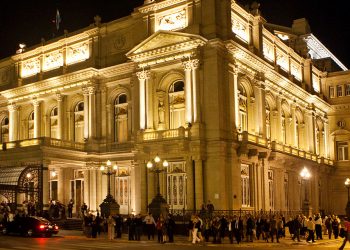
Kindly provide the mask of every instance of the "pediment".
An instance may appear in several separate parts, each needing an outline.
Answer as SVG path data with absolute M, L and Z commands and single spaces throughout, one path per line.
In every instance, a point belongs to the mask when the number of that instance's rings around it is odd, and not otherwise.
M 136 46 L 126 54 L 127 57 L 136 62 L 140 62 L 152 58 L 157 57 L 161 57 L 167 54 L 172 53 L 187 51 L 198 47 L 204 45 L 207 41 L 206 39 L 198 35 L 177 32 L 171 31 L 164 31 L 160 30 L 162 31 L 158 31 Z

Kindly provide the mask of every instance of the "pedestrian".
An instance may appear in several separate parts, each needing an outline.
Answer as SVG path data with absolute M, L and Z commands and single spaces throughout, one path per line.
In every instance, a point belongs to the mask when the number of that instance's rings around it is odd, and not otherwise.
M 74 205 L 74 203 L 73 199 L 70 199 L 69 203 L 68 204 L 68 218 L 72 218 L 72 213 Z
M 163 243 L 163 230 L 164 224 L 165 222 L 162 214 L 159 215 L 161 216 L 157 219 L 156 226 L 157 233 L 158 239 L 158 243 Z
M 134 239 L 135 233 L 135 219 L 133 214 L 131 214 L 128 218 L 126 224 L 127 222 L 128 230 L 128 239 L 130 240 L 134 240 L 135 238 Z
M 209 199 L 207 205 L 207 211 L 210 219 L 211 218 L 212 218 L 214 210 L 214 206 Z
M 347 241 L 349 241 L 350 243 L 350 223 L 348 218 L 346 217 L 344 217 L 344 225 L 343 230 L 345 231 L 344 234 L 344 239 L 342 244 L 339 249 L 339 250 L 343 250 L 345 246 Z
M 315 228 L 316 236 L 316 240 L 322 240 L 322 218 L 319 212 L 315 217 Z
M 327 230 L 329 240 L 330 238 L 331 240 L 332 232 L 332 217 L 330 214 L 325 221 L 325 226 Z
M 333 215 L 332 224 L 332 229 L 334 236 L 335 239 L 337 239 L 339 234 L 339 220 L 337 216 Z
M 291 225 L 293 229 L 294 233 L 292 238 L 293 242 L 296 238 L 299 243 L 300 241 L 300 230 L 302 226 L 301 224 L 301 220 L 300 215 L 297 215 L 295 219 L 292 221 Z
M 246 226 L 247 230 L 246 233 L 247 241 L 253 242 L 253 231 L 255 227 L 255 223 L 250 214 L 248 214 L 247 217 L 247 228 Z
M 82 206 L 81 207 L 81 212 L 83 218 L 87 213 L 88 208 L 85 202 L 84 202 Z
M 201 227 L 201 221 L 200 221 L 198 216 L 195 216 L 194 224 L 193 233 L 192 231 L 193 235 L 192 244 L 196 244 L 194 243 L 199 242 L 202 240 L 198 237 L 198 233 Z
M 235 215 L 233 219 L 234 231 L 235 238 L 238 245 L 241 241 L 241 232 L 243 229 L 243 223 L 240 217 L 239 218 Z
M 307 229 L 309 234 L 307 239 L 305 240 L 310 243 L 312 242 L 313 244 L 315 241 L 314 233 L 315 229 L 315 224 L 311 216 L 310 216 L 308 221 L 307 222 Z
M 231 244 L 233 244 L 234 226 L 232 217 L 230 216 L 228 220 L 227 228 L 228 234 L 229 239 Z
M 134 221 L 135 223 L 135 240 L 140 241 L 141 239 L 143 224 L 142 217 L 141 219 L 141 214 L 138 214 L 135 219 Z
M 270 231 L 271 241 L 273 244 L 274 240 L 274 236 L 276 236 L 276 240 L 278 243 L 277 228 L 277 222 L 275 218 L 275 216 L 273 216 L 270 221 Z
M 174 241 L 174 234 L 176 223 L 175 225 L 175 220 L 174 220 L 172 215 L 170 213 L 168 216 L 167 226 L 167 230 L 170 244 L 171 243 L 175 242 Z
M 156 223 L 153 216 L 152 217 L 152 213 L 149 213 L 144 219 L 143 221 L 145 224 L 146 229 L 148 238 L 149 241 L 152 236 L 152 240 L 154 240 L 154 229 L 156 225 Z
M 108 231 L 108 238 L 109 240 L 113 240 L 115 235 L 115 221 L 114 219 L 110 214 L 107 220 L 108 229 L 107 233 Z

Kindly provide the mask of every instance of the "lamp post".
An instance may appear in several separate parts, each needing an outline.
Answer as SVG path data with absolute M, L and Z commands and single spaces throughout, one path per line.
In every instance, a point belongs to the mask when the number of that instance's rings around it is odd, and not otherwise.
M 307 184 L 306 182 L 310 179 L 311 175 L 309 171 L 305 166 L 300 173 L 300 175 L 303 181 L 304 181 L 305 195 L 302 207 L 303 214 L 307 216 L 309 216 L 311 213 L 311 208 L 309 203 L 308 194 L 308 189 Z
M 347 189 L 348 193 L 347 201 L 346 210 L 346 215 L 349 219 L 350 215 L 350 192 L 349 194 L 350 186 L 350 178 L 347 178 L 345 182 L 345 185 Z
M 107 176 L 107 195 L 106 197 L 100 205 L 101 211 L 101 216 L 103 217 L 107 217 L 111 215 L 119 214 L 119 209 L 120 207 L 111 194 L 111 181 L 110 183 L 111 176 L 115 175 L 118 168 L 119 167 L 115 164 L 112 168 L 112 164 L 110 160 L 108 160 L 106 164 L 106 167 L 105 165 L 101 165 L 100 167 L 100 171 L 102 171 L 102 174 Z
M 157 193 L 150 204 L 148 206 L 149 210 L 155 218 L 158 218 L 161 214 L 165 215 L 167 211 L 168 206 L 166 201 L 162 196 L 160 192 L 160 179 L 159 174 L 166 171 L 167 168 L 169 164 L 167 160 L 162 161 L 162 164 L 160 158 L 158 155 L 152 160 L 148 161 L 146 165 L 150 172 L 152 172 L 156 174 L 156 181 Z

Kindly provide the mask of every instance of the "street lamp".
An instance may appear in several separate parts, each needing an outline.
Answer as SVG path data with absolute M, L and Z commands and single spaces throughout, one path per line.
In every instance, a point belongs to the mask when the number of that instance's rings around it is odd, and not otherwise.
M 347 203 L 346 208 L 346 215 L 349 219 L 350 215 L 350 196 L 349 192 L 350 188 L 350 178 L 347 178 L 345 182 L 345 185 L 348 191 Z
M 119 205 L 116 201 L 111 194 L 111 181 L 110 183 L 111 176 L 115 175 L 118 168 L 117 164 L 113 165 L 113 167 L 112 168 L 112 163 L 109 159 L 105 165 L 101 165 L 100 168 L 100 172 L 101 170 L 102 174 L 107 176 L 107 195 L 106 197 L 100 205 L 101 211 L 101 216 L 103 217 L 107 217 L 111 214 L 119 214 L 119 210 L 120 206 Z
M 311 213 L 310 209 L 311 210 L 308 197 L 308 190 L 306 182 L 310 179 L 311 175 L 309 171 L 305 166 L 300 173 L 300 175 L 304 182 L 305 190 L 305 195 L 302 208 L 303 212 L 303 214 L 309 216 Z
M 162 196 L 160 192 L 160 179 L 159 174 L 166 171 L 169 164 L 167 160 L 163 160 L 162 163 L 160 158 L 158 155 L 152 160 L 148 161 L 146 165 L 150 172 L 152 172 L 156 174 L 156 181 L 157 193 L 150 204 L 148 206 L 149 210 L 155 218 L 157 218 L 162 214 L 166 214 L 168 205 L 166 201 Z

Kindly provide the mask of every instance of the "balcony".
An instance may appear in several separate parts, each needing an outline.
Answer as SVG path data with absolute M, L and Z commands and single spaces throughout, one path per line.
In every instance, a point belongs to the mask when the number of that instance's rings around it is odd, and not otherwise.
M 71 150 L 87 152 L 100 152 L 121 151 L 130 151 L 134 147 L 134 143 L 132 142 L 118 143 L 114 142 L 110 143 L 96 143 L 98 142 L 87 143 L 68 141 L 51 138 L 45 137 L 39 137 L 41 138 L 36 138 L 4 143 L 2 145 L 0 148 L 0 152 L 7 150 L 23 148 L 36 146 L 43 147 L 41 146 L 50 147 Z
M 325 158 L 297 148 L 295 148 L 291 146 L 278 143 L 274 141 L 271 142 L 270 140 L 261 137 L 256 135 L 250 134 L 245 131 L 243 132 L 238 134 L 238 140 L 241 144 L 241 152 L 247 152 L 247 148 L 246 145 L 248 144 L 252 144 L 257 146 L 261 146 L 265 148 L 271 149 L 274 152 L 279 152 L 284 153 L 302 158 L 323 164 L 332 165 L 334 164 L 333 161 L 328 158 Z
M 177 129 L 164 130 L 152 131 L 140 131 L 138 135 L 138 141 L 144 141 L 161 140 L 178 139 L 189 138 L 190 134 L 189 128 L 185 129 L 184 127 L 181 127 Z

